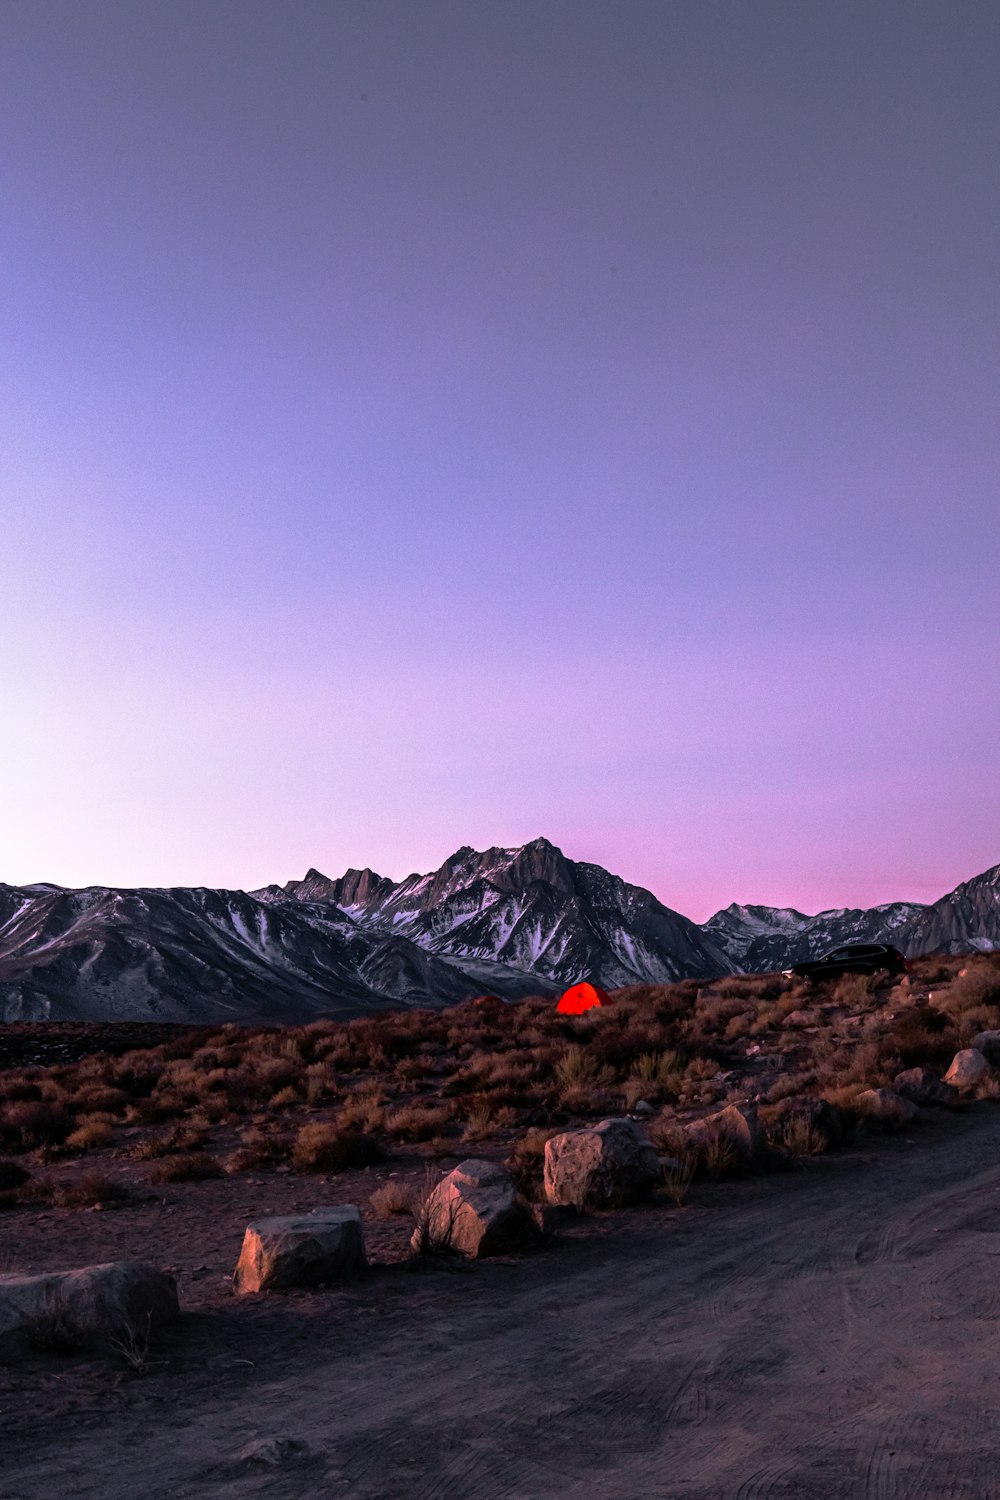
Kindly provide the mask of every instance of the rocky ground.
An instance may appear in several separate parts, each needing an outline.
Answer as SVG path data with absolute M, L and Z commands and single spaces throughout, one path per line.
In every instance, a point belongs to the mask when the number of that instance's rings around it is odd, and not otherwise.
M 997 1385 L 990 1258 L 1000 1238 L 998 1075 L 985 1063 L 948 1108 L 894 1110 L 884 1122 L 865 1112 L 864 1097 L 922 1058 L 942 1073 L 951 1052 L 1000 1019 L 1000 986 L 994 962 L 930 962 L 903 986 L 849 984 L 809 993 L 782 980 L 726 981 L 728 992 L 672 986 L 622 994 L 613 1014 L 564 1022 L 539 1001 L 512 1012 L 471 1006 L 441 1016 L 297 1031 L 102 1038 L 98 1030 L 9 1029 L 0 1103 L 7 1169 L 31 1173 L 25 1185 L 6 1188 L 0 1218 L 0 1271 L 33 1273 L 126 1258 L 144 1261 L 176 1276 L 183 1316 L 168 1332 L 102 1349 L 39 1344 L 0 1365 L 0 1496 L 28 1500 L 64 1493 L 113 1497 L 244 1496 L 461 1497 L 726 1497 L 985 1496 Z M 430 1185 L 465 1156 L 510 1163 L 528 1196 L 543 1197 L 539 1167 L 545 1138 L 637 1107 L 642 1094 L 654 1101 L 640 1122 L 664 1151 L 697 1140 L 690 1167 L 637 1205 L 566 1218 L 555 1239 L 525 1254 L 478 1262 L 411 1255 L 414 1214 Z M 371 1268 L 365 1280 L 326 1289 L 235 1297 L 231 1277 L 248 1221 L 348 1202 L 361 1207 Z M 753 1162 L 698 1135 L 708 1114 L 728 1106 L 760 1116 L 762 1156 Z M 820 1106 L 840 1119 L 838 1143 L 811 1129 Z M 368 1165 L 341 1160 L 345 1135 L 367 1141 Z M 31 1145 L 29 1122 L 54 1130 L 57 1138 Z
M 214 1268 L 181 1291 L 189 1314 L 159 1343 L 143 1371 L 81 1356 L 41 1356 L 0 1376 L 3 1440 L 0 1488 L 6 1500 L 46 1500 L 59 1493 L 103 1500 L 212 1500 L 259 1495 L 284 1500 L 482 1497 L 486 1500 L 667 1500 L 890 1499 L 993 1496 L 1000 1386 L 994 1258 L 1000 1251 L 1000 1113 L 982 1104 L 937 1124 L 813 1161 L 804 1170 L 697 1187 L 688 1208 L 648 1207 L 582 1221 L 557 1247 L 528 1257 L 423 1271 L 377 1267 L 366 1281 L 336 1290 L 234 1301 Z M 119 1251 L 111 1221 L 97 1215 L 95 1244 L 86 1225 L 86 1250 Z M 165 1243 L 178 1252 L 184 1242 L 164 1220 Z

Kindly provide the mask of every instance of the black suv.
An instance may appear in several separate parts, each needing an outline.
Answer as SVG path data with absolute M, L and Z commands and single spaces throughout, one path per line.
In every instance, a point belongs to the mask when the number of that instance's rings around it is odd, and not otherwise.
M 908 965 L 902 953 L 890 944 L 852 944 L 840 947 L 816 960 L 799 962 L 783 972 L 789 977 L 794 976 L 815 980 L 838 977 L 848 973 L 873 974 L 880 971 L 885 971 L 893 976 L 908 972 Z

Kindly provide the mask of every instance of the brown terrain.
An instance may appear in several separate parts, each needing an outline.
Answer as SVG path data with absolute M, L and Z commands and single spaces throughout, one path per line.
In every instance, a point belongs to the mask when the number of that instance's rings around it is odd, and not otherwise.
M 918 1065 L 943 1073 L 957 1050 L 1000 1023 L 1000 968 L 993 959 L 925 959 L 895 988 L 854 978 L 814 989 L 773 976 L 622 990 L 612 1007 L 577 1018 L 557 1016 L 549 999 L 278 1029 L 6 1026 L 0 1042 L 0 1270 L 32 1272 L 131 1258 L 174 1273 L 184 1317 L 150 1342 L 137 1335 L 110 1348 L 66 1347 L 42 1336 L 27 1356 L 0 1364 L 0 1495 L 6 1500 L 48 1497 L 298 1497 L 658 1500 L 662 1497 L 929 1497 L 993 1497 L 1000 1380 L 991 1257 L 1000 1253 L 1000 1088 L 992 1071 L 946 1107 L 881 1121 L 866 1113 L 865 1092 Z M 507 1161 L 526 1196 L 539 1199 L 545 1137 L 633 1109 L 640 1099 L 652 1107 L 642 1126 L 674 1164 L 648 1201 L 567 1218 L 555 1238 L 532 1253 L 478 1262 L 410 1252 L 410 1236 L 429 1185 L 469 1155 Z M 249 1220 L 343 1202 L 361 1207 L 371 1269 L 365 1280 L 322 1289 L 234 1297 L 231 1276 Z M 758 1112 L 768 1143 L 752 1162 L 719 1129 L 685 1135 L 685 1127 L 730 1103 Z

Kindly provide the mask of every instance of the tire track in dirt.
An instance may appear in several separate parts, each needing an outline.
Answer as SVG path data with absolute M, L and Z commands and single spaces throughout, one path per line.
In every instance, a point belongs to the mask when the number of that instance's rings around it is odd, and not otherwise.
M 313 1345 L 269 1343 L 259 1358 L 268 1375 L 216 1387 L 193 1366 L 172 1382 L 144 1381 L 142 1410 L 111 1411 L 102 1429 L 41 1431 L 32 1445 L 0 1452 L 0 1493 L 23 1500 L 51 1500 L 53 1481 L 84 1500 L 337 1500 L 733 1500 L 997 1500 L 992 1456 L 1000 1445 L 1000 1391 L 993 1249 L 1000 1251 L 999 1113 L 954 1126 L 920 1153 L 890 1141 L 869 1171 L 821 1172 L 708 1193 L 697 1234 L 678 1233 L 672 1216 L 635 1220 L 635 1230 L 508 1267 L 482 1267 L 464 1277 L 427 1279 L 418 1309 L 400 1295 L 359 1338 L 340 1340 L 328 1330 Z M 234 1457 L 254 1437 L 287 1439 L 310 1455 L 301 1462 L 249 1470 Z

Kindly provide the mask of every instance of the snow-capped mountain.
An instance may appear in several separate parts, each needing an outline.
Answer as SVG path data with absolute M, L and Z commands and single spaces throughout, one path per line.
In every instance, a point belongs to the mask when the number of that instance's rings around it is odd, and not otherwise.
M 324 1015 L 345 1017 L 395 1005 L 443 1006 L 487 990 L 513 998 L 530 993 L 552 993 L 584 977 L 611 988 L 635 983 L 772 971 L 850 941 L 892 941 L 906 953 L 1000 949 L 1000 865 L 927 906 L 909 903 L 807 914 L 757 905 L 732 905 L 699 926 L 596 864 L 573 862 L 544 838 L 517 848 L 460 849 L 437 870 L 396 882 L 365 868 L 331 879 L 312 868 L 303 879 L 248 892 L 196 888 L 68 890 L 48 884 L 0 888 L 0 1020 L 41 1019 L 292 1022 Z
M 989 951 L 1000 949 L 1000 864 L 963 883 L 931 905 L 922 908 L 908 925 L 905 936 L 907 953 L 934 951 L 958 953 L 976 950 Z
M 609 988 L 641 982 L 666 982 L 689 975 L 706 977 L 735 971 L 725 952 L 694 923 L 661 904 L 649 891 L 629 884 L 596 865 L 570 861 L 550 842 L 541 838 L 518 848 L 460 849 L 436 871 L 395 883 L 368 870 L 349 870 L 337 880 L 310 869 L 304 880 L 255 892 L 261 900 L 283 904 L 290 899 L 317 907 L 332 903 L 368 931 L 403 935 L 422 949 L 474 975 L 483 985 L 502 989 L 504 971 L 563 987 L 585 976 Z
M 470 993 L 466 977 L 403 938 L 366 931 L 332 904 L 320 912 L 294 903 L 266 904 L 243 892 L 191 888 L 122 890 L 0 886 L 0 1020 L 50 1019 L 198 1021 L 305 1020 L 322 1015 L 350 1015 L 399 1003 L 448 1004 Z
M 910 927 L 926 909 L 918 903 L 892 903 L 868 909 L 831 909 L 810 917 L 795 910 L 733 904 L 711 918 L 702 928 L 722 947 L 733 962 L 747 972 L 771 972 L 797 962 L 815 958 L 843 944 L 862 942 L 890 942 L 906 953 L 927 951 L 923 945 L 910 943 Z

